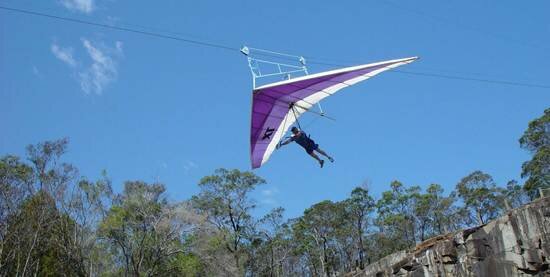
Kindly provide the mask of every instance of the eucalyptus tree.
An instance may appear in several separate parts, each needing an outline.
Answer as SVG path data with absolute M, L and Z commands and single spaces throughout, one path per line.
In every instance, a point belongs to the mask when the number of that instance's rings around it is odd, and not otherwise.
M 501 196 L 506 203 L 505 208 L 517 208 L 530 202 L 530 192 L 525 190 L 523 186 L 521 186 L 516 180 L 510 180 L 506 185 L 506 189 L 502 190 L 502 194 Z
M 446 196 L 445 197 L 443 188 L 438 184 L 431 184 L 426 190 L 426 197 L 429 201 L 427 203 L 431 203 L 429 207 L 429 213 L 431 224 L 431 231 L 430 235 L 438 235 L 448 233 L 456 230 L 462 227 L 456 223 L 458 223 L 457 214 L 458 211 L 455 205 L 455 198 L 452 193 Z
M 293 248 L 293 255 L 295 258 L 294 266 L 297 267 L 291 272 L 295 275 L 319 276 L 324 275 L 325 268 L 322 249 L 319 246 L 319 241 L 318 236 L 312 234 L 310 226 L 306 220 L 302 217 L 289 220 L 289 224 L 291 224 Z
M 460 181 L 456 186 L 457 196 L 461 199 L 464 204 L 464 209 L 468 215 L 471 223 L 484 224 L 498 216 L 502 208 L 501 198 L 499 196 L 500 192 L 491 176 L 481 171 L 474 171 L 474 172 L 463 178 Z
M 305 210 L 303 216 L 294 220 L 293 229 L 294 239 L 299 243 L 297 251 L 309 260 L 308 266 L 310 273 L 314 275 L 327 276 L 339 273 L 345 266 L 349 262 L 351 254 L 345 252 L 353 248 L 350 238 L 352 229 L 345 210 L 343 202 L 333 202 L 326 200 L 318 203 Z
M 213 175 L 204 177 L 200 180 L 199 185 L 201 190 L 199 194 L 192 197 L 192 201 L 195 208 L 204 213 L 210 223 L 216 226 L 221 237 L 224 248 L 231 253 L 234 259 L 234 263 L 239 275 L 244 273 L 244 267 L 246 257 L 245 244 L 254 225 L 254 221 L 250 213 L 256 206 L 255 202 L 251 199 L 250 194 L 257 186 L 265 183 L 265 180 L 251 172 L 242 172 L 236 169 L 230 170 L 221 168 L 216 170 Z
M 9 155 L 0 158 L 0 276 L 7 275 L 8 270 L 7 267 L 16 264 L 16 259 L 18 248 L 14 246 L 16 240 L 20 239 L 20 234 L 9 229 L 13 228 L 14 222 L 10 220 L 20 212 L 20 208 L 24 201 L 28 196 L 29 187 L 33 185 L 33 173 L 32 168 L 23 162 L 16 156 Z
M 414 246 L 416 241 L 416 231 L 417 225 L 415 219 L 415 204 L 418 198 L 421 189 L 417 186 L 406 188 L 400 181 L 393 181 L 391 184 L 391 190 L 383 192 L 381 199 L 378 200 L 376 205 L 378 215 L 376 222 L 384 236 L 389 237 L 389 247 L 396 251 L 409 247 Z
M 89 235 L 95 227 L 94 223 L 88 224 L 76 215 L 90 215 L 95 212 L 87 210 L 88 206 L 83 201 L 79 201 L 80 205 L 76 205 L 76 195 L 83 196 L 84 192 L 79 185 L 78 171 L 75 167 L 62 161 L 62 155 L 67 152 L 68 139 L 53 140 L 27 146 L 27 152 L 28 164 L 13 156 L 6 156 L 0 160 L 0 173 L 1 187 L 0 204 L 2 208 L 0 214 L 1 239 L 0 248 L 0 272 L 8 272 L 18 275 L 38 274 L 69 275 L 86 275 L 91 274 L 90 264 L 95 267 L 97 260 L 93 261 L 89 245 L 95 247 L 95 237 Z M 11 269 L 6 269 L 5 265 L 10 265 Z
M 528 178 L 524 185 L 524 188 L 529 194 L 532 200 L 538 195 L 538 188 L 550 188 L 550 108 L 547 108 L 542 116 L 530 122 L 527 129 L 519 140 L 521 148 L 528 150 L 533 156 L 531 160 L 526 162 L 522 165 L 522 178 Z
M 357 250 L 359 267 L 363 269 L 365 265 L 365 250 L 364 239 L 365 235 L 368 231 L 369 225 L 370 215 L 374 210 L 376 206 L 374 198 L 370 195 L 367 187 L 357 187 L 352 190 L 350 197 L 344 201 L 349 218 L 351 222 L 352 230 L 352 237 L 355 242 L 355 246 Z
M 417 195 L 417 199 L 415 203 L 414 212 L 416 220 L 417 233 L 419 241 L 423 241 L 433 236 L 450 232 L 459 228 L 461 226 L 452 221 L 457 220 L 457 210 L 454 204 L 455 201 L 453 195 L 445 196 L 443 188 L 438 184 L 432 184 L 426 188 L 425 193 L 421 193 Z
M 257 221 L 254 229 L 254 233 L 249 249 L 248 269 L 251 273 L 258 274 L 262 276 L 284 276 L 288 275 L 285 270 L 288 265 L 292 250 L 292 239 L 289 224 L 283 220 L 284 209 L 281 207 L 273 209 Z
M 119 274 L 129 276 L 184 275 L 188 272 L 181 272 L 185 267 L 181 265 L 190 262 L 197 263 L 195 258 L 184 246 L 186 236 L 191 233 L 192 227 L 185 217 L 185 210 L 189 208 L 183 203 L 169 203 L 164 195 L 165 187 L 161 184 L 149 184 L 139 181 L 125 182 L 123 193 L 117 197 L 105 218 L 101 223 L 99 231 L 102 239 L 108 242 L 114 254 L 118 264 L 122 264 L 124 269 Z

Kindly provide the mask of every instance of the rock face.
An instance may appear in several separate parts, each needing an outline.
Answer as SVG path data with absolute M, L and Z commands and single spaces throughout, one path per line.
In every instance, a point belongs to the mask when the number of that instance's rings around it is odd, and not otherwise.
M 374 277 L 401 276 L 419 277 L 424 276 L 492 276 L 497 277 L 520 276 L 550 276 L 550 196 L 531 203 L 523 207 L 510 211 L 505 215 L 485 225 L 430 239 L 418 245 L 414 251 L 404 251 L 392 254 L 366 267 L 363 271 L 350 274 L 349 276 L 370 276 Z

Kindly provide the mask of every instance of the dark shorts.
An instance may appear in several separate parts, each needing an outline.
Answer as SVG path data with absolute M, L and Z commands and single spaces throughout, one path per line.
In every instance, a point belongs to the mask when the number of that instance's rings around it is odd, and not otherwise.
M 307 153 L 309 154 L 313 153 L 314 150 L 318 149 L 318 144 L 313 143 L 311 144 L 310 144 L 305 147 L 304 147 Z

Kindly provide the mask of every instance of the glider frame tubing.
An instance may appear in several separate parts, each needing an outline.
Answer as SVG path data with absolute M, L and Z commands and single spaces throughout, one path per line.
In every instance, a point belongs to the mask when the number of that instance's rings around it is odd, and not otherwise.
M 308 110 L 305 108 L 293 102 L 289 104 L 289 110 L 291 110 L 295 120 L 296 126 L 297 124 L 299 131 L 303 131 L 302 127 L 299 121 L 299 117 L 297 114 L 297 108 L 299 108 L 305 111 L 314 113 L 322 117 L 324 117 L 330 120 L 335 121 L 335 119 L 327 116 L 322 113 L 320 113 L 313 111 Z M 280 146 L 283 141 L 292 137 L 293 136 L 284 136 L 279 140 L 278 145 Z M 285 129 L 287 120 L 286 116 L 283 123 L 283 129 Z
M 303 131 L 296 112 L 296 107 L 299 107 L 307 111 L 308 110 L 304 108 L 297 105 L 294 102 L 289 104 L 289 110 L 291 110 L 295 119 L 295 121 L 300 131 Z M 281 137 L 281 138 L 278 143 L 278 147 L 280 147 L 282 142 L 285 140 L 290 138 L 292 136 L 284 136 L 286 137 Z M 286 115 L 283 124 L 283 129 L 285 129 L 288 115 L 287 117 Z
M 295 77 L 304 76 L 309 74 L 306 64 L 306 59 L 302 56 L 300 56 L 272 51 L 268 50 L 243 46 L 239 51 L 246 56 L 249 68 L 252 75 L 253 90 L 255 90 L 259 87 L 257 83 L 267 79 L 272 78 L 272 80 L 278 76 L 282 77 L 283 80 L 287 80 Z M 320 102 L 318 102 L 317 105 L 319 111 L 313 111 L 300 106 L 297 106 L 305 111 L 313 113 L 317 115 L 334 121 L 335 119 L 325 115 Z M 260 57 L 266 57 L 273 60 L 268 60 Z
M 248 64 L 253 78 L 253 90 L 257 89 L 257 81 L 265 80 L 269 77 L 281 76 L 283 80 L 298 76 L 303 76 L 308 75 L 305 58 L 301 56 L 297 56 L 293 55 L 255 48 L 244 46 L 239 50 L 247 57 Z M 264 59 L 259 57 L 266 57 L 271 60 Z

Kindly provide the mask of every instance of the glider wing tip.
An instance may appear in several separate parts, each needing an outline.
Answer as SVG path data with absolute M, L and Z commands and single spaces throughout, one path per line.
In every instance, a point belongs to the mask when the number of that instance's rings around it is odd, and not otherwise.
M 261 167 L 261 164 L 258 164 L 253 162 L 251 165 L 251 166 L 253 170 Z

